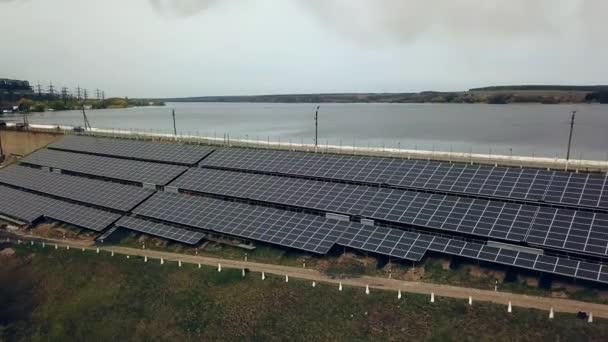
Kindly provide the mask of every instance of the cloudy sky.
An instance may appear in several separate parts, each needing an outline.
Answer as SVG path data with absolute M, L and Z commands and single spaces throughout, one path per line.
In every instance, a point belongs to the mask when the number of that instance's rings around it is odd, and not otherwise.
M 73 87 L 79 84 L 90 89 L 101 88 L 110 96 L 152 97 L 327 92 L 393 92 L 435 90 L 461 90 L 484 85 L 553 83 L 568 84 L 608 84 L 608 46 L 606 39 L 608 1 L 600 0 L 145 0 L 0 0 L 0 76 Z

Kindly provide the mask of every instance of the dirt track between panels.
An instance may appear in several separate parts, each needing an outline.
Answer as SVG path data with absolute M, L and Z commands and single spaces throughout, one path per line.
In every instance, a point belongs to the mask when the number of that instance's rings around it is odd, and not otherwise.
M 287 275 L 292 278 L 332 284 L 336 284 L 336 291 L 340 282 L 345 286 L 375 289 L 423 294 L 429 295 L 433 292 L 435 296 L 463 299 L 465 303 L 471 295 L 473 299 L 473 306 L 476 301 L 490 302 L 507 306 L 508 302 L 512 302 L 514 314 L 518 307 L 529 308 L 549 311 L 552 307 L 555 312 L 574 313 L 582 312 L 593 313 L 594 317 L 608 318 L 608 305 L 598 304 L 572 300 L 499 292 L 445 285 L 366 276 L 356 278 L 340 279 L 331 278 L 316 270 L 289 266 L 217 258 L 157 251 L 153 250 L 114 246 L 116 247 L 100 247 L 100 253 L 114 253 L 120 255 L 147 257 L 149 262 L 158 262 L 162 258 L 166 262 L 177 263 L 180 259 L 182 263 L 197 264 L 216 267 L 220 264 L 222 268 L 248 269 L 250 271 L 283 277 Z M 96 247 L 81 243 L 69 243 L 56 241 L 60 247 L 84 248 L 88 252 L 95 251 Z M 53 248 L 54 241 L 49 240 L 46 248 Z M 166 267 L 173 267 L 169 263 Z

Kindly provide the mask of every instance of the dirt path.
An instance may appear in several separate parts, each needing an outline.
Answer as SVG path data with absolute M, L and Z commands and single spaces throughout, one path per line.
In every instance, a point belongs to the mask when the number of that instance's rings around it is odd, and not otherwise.
M 162 257 L 165 262 L 176 262 L 180 260 L 184 263 L 205 265 L 215 267 L 221 264 L 222 268 L 248 269 L 253 272 L 263 272 L 283 277 L 287 276 L 294 278 L 332 284 L 336 284 L 336 291 L 340 282 L 345 286 L 365 288 L 398 291 L 430 295 L 431 291 L 436 296 L 455 298 L 467 301 L 469 296 L 473 297 L 473 302 L 482 301 L 505 305 L 510 301 L 514 307 L 514 314 L 517 307 L 549 310 L 552 306 L 555 312 L 576 313 L 580 311 L 593 313 L 594 317 L 608 318 L 608 305 L 597 304 L 565 299 L 552 298 L 491 291 L 430 283 L 416 282 L 365 276 L 347 279 L 333 279 L 316 270 L 289 266 L 216 258 L 203 256 L 189 255 L 126 247 L 99 247 L 100 253 L 108 253 L 112 251 L 116 254 L 142 257 L 147 256 L 149 262 L 158 262 Z M 87 251 L 95 251 L 97 247 L 93 247 L 87 244 L 47 240 L 47 248 L 53 248 L 56 242 L 61 249 L 68 247 L 77 249 L 83 248 Z M 28 237 L 22 236 L 25 241 Z

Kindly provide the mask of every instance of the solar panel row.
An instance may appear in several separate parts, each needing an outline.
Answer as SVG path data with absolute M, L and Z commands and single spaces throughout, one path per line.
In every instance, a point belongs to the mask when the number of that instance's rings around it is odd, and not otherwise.
M 337 244 L 348 247 L 367 251 L 389 256 L 415 261 L 421 260 L 424 256 L 428 248 L 428 242 L 420 239 L 422 234 L 381 227 L 352 225 L 345 230 L 341 237 L 337 240 Z
M 104 211 L 63 201 L 18 190 L 4 186 L 0 186 L 0 213 L 6 216 L 23 221 L 27 223 L 31 223 L 44 216 L 52 219 L 96 231 L 101 231 L 120 218 L 119 214 Z
M 541 201 L 573 206 L 608 208 L 608 175 L 486 166 L 482 165 L 471 165 L 429 161 L 416 161 L 375 157 L 339 155 L 326 155 L 297 152 L 241 149 L 220 149 L 199 163 L 203 167 L 213 167 L 240 170 L 250 170 L 259 172 L 335 180 L 382 184 L 398 187 L 427 189 L 449 193 L 464 193 L 482 196 L 518 199 L 530 201 Z
M 337 243 L 341 245 L 389 256 L 397 257 L 409 260 L 420 261 L 428 250 L 440 253 L 460 256 L 471 259 L 485 261 L 510 266 L 599 282 L 608 283 L 608 266 L 599 264 L 520 251 L 504 248 L 500 248 L 476 243 L 436 236 L 427 235 L 387 228 L 366 226 L 361 229 L 352 227 L 346 230 Z
M 608 255 L 608 214 L 596 213 L 534 206 L 487 200 L 358 185 L 328 182 L 210 169 L 190 169 L 170 185 L 186 190 L 318 210 L 368 218 L 453 232 L 514 241 L 524 241 L 550 247 L 568 249 L 580 252 Z
M 198 243 L 205 237 L 204 233 L 192 231 L 185 229 L 176 227 L 171 225 L 154 222 L 133 217 L 125 216 L 118 221 L 115 225 L 119 227 L 140 232 L 143 233 L 168 239 L 191 245 L 194 245 Z
M 213 148 L 200 146 L 165 143 L 158 143 L 146 141 L 140 141 L 80 136 L 66 136 L 61 140 L 48 146 L 51 149 L 80 152 L 99 155 L 132 159 L 157 162 L 172 163 L 186 165 L 194 165 L 214 150 Z
M 122 211 L 128 211 L 151 195 L 153 191 L 134 186 L 108 182 L 86 178 L 53 173 L 29 167 L 19 166 L 14 165 L 0 170 L 0 183 L 14 186 L 38 192 L 84 203 Z
M 322 254 L 327 253 L 345 229 L 355 223 L 346 223 L 311 215 L 245 204 L 179 194 L 157 193 L 133 211 L 139 215 L 201 229 L 270 243 Z
M 472 242 L 467 242 L 439 237 L 433 237 L 433 242 L 429 245 L 429 250 L 442 253 L 461 256 L 474 259 L 543 272 L 552 273 L 577 278 L 600 282 L 604 283 L 608 283 L 608 266 L 599 264 L 544 255 L 493 247 Z
M 19 161 L 22 163 L 39 166 L 45 166 L 78 173 L 125 181 L 144 183 L 149 183 L 157 185 L 165 185 L 186 170 L 188 167 L 169 164 L 156 163 L 114 158 L 67 152 L 56 150 L 43 149 L 36 152 Z

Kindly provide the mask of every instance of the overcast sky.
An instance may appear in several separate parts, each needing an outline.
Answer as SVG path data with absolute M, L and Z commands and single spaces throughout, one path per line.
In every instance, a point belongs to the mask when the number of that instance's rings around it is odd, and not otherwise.
M 0 0 L 0 77 L 23 79 L 47 85 L 50 79 L 58 86 L 101 88 L 110 96 L 153 97 L 287 93 L 348 92 L 395 92 L 433 90 L 463 90 L 477 86 L 508 84 L 608 84 L 608 45 L 606 41 L 608 1 L 602 0 L 200 0 Z

